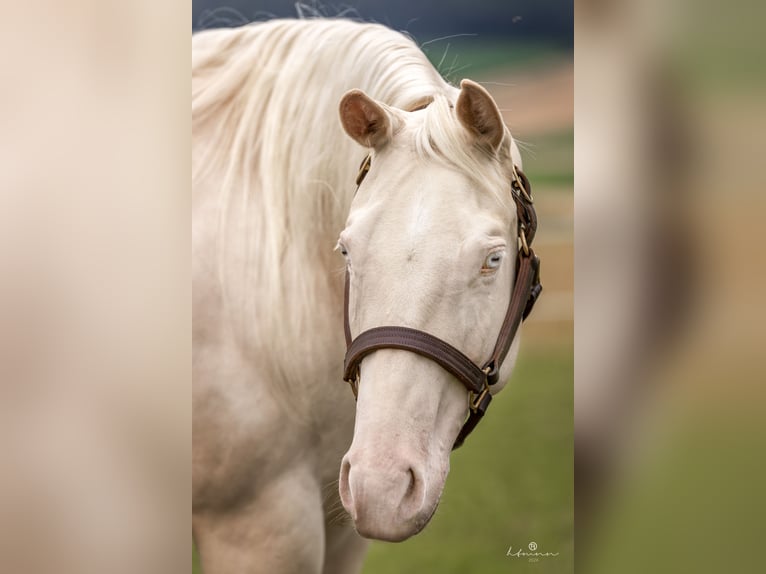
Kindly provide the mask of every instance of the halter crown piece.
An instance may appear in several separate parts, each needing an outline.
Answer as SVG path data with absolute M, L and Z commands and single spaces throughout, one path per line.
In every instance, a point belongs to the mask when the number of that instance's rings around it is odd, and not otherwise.
M 513 165 L 511 188 L 517 211 L 517 233 L 519 248 L 513 285 L 509 305 L 493 350 L 489 358 L 480 367 L 460 351 L 446 342 L 426 332 L 402 326 L 384 326 L 372 328 L 352 339 L 349 322 L 349 275 L 346 271 L 344 299 L 344 329 L 347 348 L 344 363 L 344 381 L 349 383 L 356 399 L 360 380 L 360 364 L 365 356 L 380 349 L 389 348 L 409 351 L 434 361 L 460 381 L 469 392 L 469 413 L 453 446 L 453 450 L 461 445 L 483 417 L 492 399 L 490 388 L 498 382 L 500 368 L 509 350 L 520 324 L 527 318 L 542 290 L 540 279 L 540 260 L 531 247 L 537 227 L 537 218 L 533 203 L 529 181 L 520 169 Z M 356 179 L 357 189 L 371 168 L 371 158 L 369 154 L 362 163 Z

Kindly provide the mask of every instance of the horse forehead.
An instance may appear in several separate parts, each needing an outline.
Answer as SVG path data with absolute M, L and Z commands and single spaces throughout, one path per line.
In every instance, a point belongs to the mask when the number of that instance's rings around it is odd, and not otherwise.
M 396 146 L 395 150 L 389 151 L 384 159 L 375 165 L 378 170 L 370 188 L 351 212 L 347 225 L 359 229 L 358 235 L 375 244 L 383 241 L 390 249 L 396 245 L 411 248 L 415 244 L 425 247 L 435 243 L 445 245 L 450 242 L 461 242 L 484 227 L 496 228 L 503 225 L 502 210 L 492 194 L 467 175 L 440 162 L 422 159 L 411 161 L 415 151 Z
M 415 266 L 419 269 L 431 268 L 435 269 L 463 265 L 464 258 L 474 252 L 476 247 L 489 241 L 487 238 L 503 230 L 502 226 L 493 218 L 478 214 L 465 213 L 457 216 L 453 213 L 447 218 L 442 217 L 436 205 L 429 202 L 417 202 L 412 204 L 412 209 L 399 219 L 381 222 L 367 246 L 370 261 L 395 266 L 404 263 Z
M 477 193 L 466 180 L 455 174 L 446 173 L 442 170 L 422 169 L 392 191 L 391 196 L 376 207 L 382 224 L 382 231 L 390 231 L 408 243 L 434 238 L 445 240 L 451 237 L 459 237 L 469 232 L 471 215 L 482 211 L 476 197 Z
M 382 227 L 383 236 L 389 236 L 389 240 L 393 239 L 392 243 L 412 254 L 417 251 L 422 251 L 431 246 L 440 245 L 444 246 L 459 242 L 462 236 L 466 234 L 465 224 L 448 203 L 452 203 L 448 198 L 438 199 L 431 194 L 423 193 L 413 193 L 407 202 L 394 211 L 388 212 Z

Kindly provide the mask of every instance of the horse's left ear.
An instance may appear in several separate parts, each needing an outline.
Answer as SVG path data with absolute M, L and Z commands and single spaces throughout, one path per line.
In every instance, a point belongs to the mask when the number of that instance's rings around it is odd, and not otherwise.
M 360 90 L 351 90 L 345 94 L 341 100 L 339 110 L 341 122 L 348 135 L 363 146 L 370 148 L 378 148 L 390 139 L 392 122 L 386 110 L 379 104 Z
M 477 143 L 486 144 L 494 151 L 498 149 L 504 137 L 505 129 L 501 114 L 491 95 L 480 85 L 468 79 L 463 79 L 460 85 L 461 90 L 456 103 L 456 111 L 458 119 L 467 130 L 475 136 Z

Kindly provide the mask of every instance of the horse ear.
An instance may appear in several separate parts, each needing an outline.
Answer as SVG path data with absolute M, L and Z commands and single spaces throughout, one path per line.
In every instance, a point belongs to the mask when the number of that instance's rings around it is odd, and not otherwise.
M 348 92 L 341 99 L 339 109 L 341 122 L 346 133 L 361 145 L 370 148 L 378 148 L 390 139 L 391 133 L 391 118 L 383 107 L 360 90 L 355 89 Z
M 458 119 L 465 128 L 476 137 L 476 142 L 488 145 L 494 152 L 498 149 L 504 137 L 505 129 L 501 114 L 490 94 L 482 86 L 468 79 L 463 79 L 460 85 L 461 90 L 456 103 L 456 111 Z

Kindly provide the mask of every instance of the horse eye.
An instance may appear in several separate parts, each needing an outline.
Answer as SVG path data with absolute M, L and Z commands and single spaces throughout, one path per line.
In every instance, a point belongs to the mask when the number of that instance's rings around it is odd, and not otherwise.
M 339 242 L 336 247 L 336 249 L 340 252 L 343 257 L 348 257 L 348 251 L 346 247 L 342 244 Z
M 500 265 L 502 261 L 504 255 L 503 251 L 494 251 L 487 256 L 482 267 L 482 271 L 491 271 L 497 269 Z

